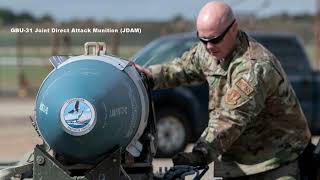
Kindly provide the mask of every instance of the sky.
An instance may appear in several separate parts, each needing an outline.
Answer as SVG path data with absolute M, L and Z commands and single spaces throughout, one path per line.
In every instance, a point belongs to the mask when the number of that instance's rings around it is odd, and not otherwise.
M 157 20 L 155 21 L 167 20 L 177 15 L 181 15 L 186 18 L 192 20 L 196 18 L 197 14 L 201 8 L 209 0 L 90 0 L 86 1 L 76 0 L 54 0 L 50 1 L 40 0 L 0 0 L 0 8 L 4 8 L 12 10 L 17 13 L 28 12 L 38 17 L 48 14 L 54 17 L 55 20 L 60 21 L 67 21 L 75 19 L 79 19 L 83 20 L 88 19 L 93 19 L 99 21 L 107 19 L 120 20 Z M 253 13 L 259 16 L 268 16 L 285 12 L 290 14 L 309 13 L 314 14 L 316 10 L 316 0 L 223 0 L 227 3 L 235 10 L 236 14 L 240 12 Z

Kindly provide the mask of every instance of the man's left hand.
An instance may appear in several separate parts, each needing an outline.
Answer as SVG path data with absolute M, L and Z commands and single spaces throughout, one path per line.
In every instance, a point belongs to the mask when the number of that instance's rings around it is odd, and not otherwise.
M 198 151 L 193 151 L 195 152 L 185 153 L 186 152 L 179 153 L 172 158 L 173 164 L 176 165 L 183 165 L 198 166 L 202 166 L 207 165 L 207 161 L 205 156 L 202 152 Z

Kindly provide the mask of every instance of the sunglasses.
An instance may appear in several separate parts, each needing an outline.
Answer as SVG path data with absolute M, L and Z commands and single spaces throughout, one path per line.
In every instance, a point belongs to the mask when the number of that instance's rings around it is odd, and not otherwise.
M 197 31 L 197 36 L 200 41 L 204 44 L 206 45 L 208 43 L 217 44 L 221 42 L 224 38 L 227 33 L 235 22 L 237 20 L 233 20 L 231 24 L 227 27 L 225 31 L 218 36 L 210 38 L 207 38 L 199 37 L 199 33 Z

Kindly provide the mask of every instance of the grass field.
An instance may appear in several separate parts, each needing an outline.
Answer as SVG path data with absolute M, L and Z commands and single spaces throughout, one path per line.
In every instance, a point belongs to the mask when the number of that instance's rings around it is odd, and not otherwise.
M 42 81 L 50 71 L 51 70 L 49 67 L 37 66 L 26 66 L 21 68 L 21 72 L 24 74 L 27 81 L 31 88 L 34 88 L 39 86 Z M 11 66 L 3 67 L 0 66 L 0 86 L 2 90 L 2 88 L 13 89 L 17 88 L 18 84 L 18 79 L 20 70 L 16 67 Z
M 51 46 L 45 47 L 41 47 L 35 46 L 33 47 L 24 47 L 20 52 L 23 57 L 38 57 L 42 58 L 47 59 L 52 55 L 52 51 L 53 51 Z M 131 56 L 141 48 L 144 46 L 120 46 L 119 49 L 119 56 L 123 58 L 128 58 Z M 0 57 L 17 57 L 17 48 L 15 47 L 0 47 Z M 84 51 L 83 46 L 72 46 L 70 52 L 66 52 L 64 49 L 60 48 L 59 50 L 59 54 L 63 54 L 61 55 L 68 54 L 79 55 L 84 53 Z M 111 54 L 111 49 L 108 49 L 109 47 L 107 46 L 107 52 Z
M 38 66 L 25 66 L 21 67 L 21 69 L 16 66 L 0 66 L 0 91 L 17 91 L 19 86 L 19 72 L 23 72 L 27 81 L 32 96 L 36 92 L 41 83 L 46 76 L 51 70 L 49 63 L 43 63 L 48 65 Z M 34 57 L 43 59 L 43 61 L 48 62 L 48 58 L 52 55 L 52 51 L 51 47 L 28 47 L 23 49 L 23 56 L 30 58 Z M 121 46 L 119 49 L 119 56 L 126 59 L 130 57 L 140 49 L 143 47 L 139 46 Z M 0 58 L 7 57 L 16 57 L 16 47 L 0 47 Z M 315 49 L 313 45 L 306 45 L 306 52 L 312 62 L 310 63 L 314 65 L 315 55 Z M 71 49 L 71 54 L 78 55 L 83 54 L 83 46 L 73 46 Z M 65 54 L 62 49 L 60 51 L 61 54 Z
M 52 51 L 51 47 L 28 47 L 23 49 L 23 57 L 34 58 L 39 58 L 43 59 L 47 65 L 39 66 L 23 66 L 20 68 L 16 66 L 7 65 L 5 66 L 0 66 L 0 95 L 2 91 L 17 91 L 19 83 L 19 73 L 22 72 L 27 81 L 32 96 L 34 94 L 47 74 L 51 71 L 51 65 L 49 65 L 48 59 L 51 55 Z M 119 48 L 119 56 L 123 58 L 127 59 L 131 56 L 141 48 L 141 46 L 123 46 Z M 0 50 L 0 58 L 7 57 L 16 57 L 17 53 L 15 47 L 2 47 Z M 80 55 L 84 53 L 82 46 L 72 46 L 70 54 L 76 55 Z M 60 54 L 65 54 L 62 49 Z

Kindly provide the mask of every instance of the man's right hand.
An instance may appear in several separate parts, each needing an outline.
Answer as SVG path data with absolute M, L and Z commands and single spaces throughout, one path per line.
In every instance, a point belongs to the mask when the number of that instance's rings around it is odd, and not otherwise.
M 141 67 L 140 65 L 136 64 L 134 64 L 135 68 L 140 72 L 144 73 L 147 77 L 148 79 L 152 80 L 152 73 L 150 69 Z

